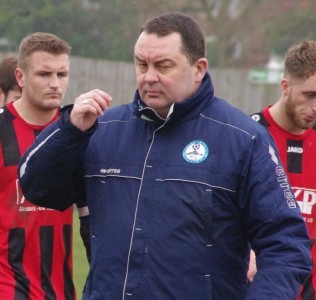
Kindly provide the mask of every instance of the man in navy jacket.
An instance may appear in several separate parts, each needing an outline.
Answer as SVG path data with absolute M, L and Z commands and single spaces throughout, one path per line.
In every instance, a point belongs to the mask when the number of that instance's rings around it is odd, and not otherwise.
M 77 97 L 72 108 L 67 108 L 56 123 L 43 132 L 24 156 L 19 167 L 19 176 L 23 191 L 28 200 L 39 205 L 64 210 L 79 196 L 87 200 L 91 216 L 92 260 L 83 299 L 192 300 L 254 299 L 287 300 L 296 298 L 300 285 L 311 269 L 308 234 L 273 141 L 267 132 L 248 116 L 215 96 L 206 58 L 204 37 L 198 25 L 188 16 L 178 13 L 167 13 L 145 22 L 135 43 L 134 56 L 138 88 L 133 103 L 108 109 L 112 97 L 100 90 L 94 90 Z M 246 275 L 248 267 L 250 246 L 256 251 L 258 271 L 252 284 L 248 287 Z

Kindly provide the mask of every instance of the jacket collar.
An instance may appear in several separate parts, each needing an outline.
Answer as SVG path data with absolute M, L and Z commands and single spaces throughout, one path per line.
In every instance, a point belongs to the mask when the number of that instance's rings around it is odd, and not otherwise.
M 144 103 L 140 97 L 138 90 L 136 91 L 133 104 L 134 106 L 135 114 L 140 117 L 147 120 L 152 121 L 160 125 L 164 123 L 169 124 L 176 122 L 181 119 L 185 118 L 185 119 L 194 117 L 199 114 L 203 107 L 209 103 L 213 98 L 214 94 L 214 90 L 210 75 L 207 71 L 204 77 L 202 83 L 200 87 L 195 94 L 179 103 L 174 103 L 171 107 L 167 118 L 165 119 L 159 116 L 155 111 L 155 110 L 149 107 Z

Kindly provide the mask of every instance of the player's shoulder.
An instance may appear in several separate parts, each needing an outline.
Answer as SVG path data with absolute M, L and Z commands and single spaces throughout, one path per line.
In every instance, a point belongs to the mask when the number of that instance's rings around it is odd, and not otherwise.
M 264 115 L 263 111 L 259 111 L 261 112 L 257 112 L 250 115 L 251 118 L 257 122 L 265 127 L 269 127 L 269 123 Z
M 8 123 L 12 123 L 12 122 L 15 118 L 15 117 L 10 111 L 7 107 L 8 106 L 4 106 L 0 108 L 0 128 L 4 128 Z

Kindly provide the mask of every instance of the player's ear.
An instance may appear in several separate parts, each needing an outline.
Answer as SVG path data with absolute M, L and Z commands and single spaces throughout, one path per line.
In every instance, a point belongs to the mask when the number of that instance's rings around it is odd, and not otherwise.
M 25 83 L 25 78 L 24 71 L 22 69 L 18 68 L 16 68 L 15 73 L 16 79 L 18 83 L 18 85 L 22 88 L 24 87 Z
M 289 89 L 289 80 L 285 78 L 284 77 L 281 81 L 280 85 L 282 93 L 285 95 L 288 95 Z
M 4 104 L 5 100 L 5 95 L 2 89 L 0 87 L 0 106 L 1 108 Z

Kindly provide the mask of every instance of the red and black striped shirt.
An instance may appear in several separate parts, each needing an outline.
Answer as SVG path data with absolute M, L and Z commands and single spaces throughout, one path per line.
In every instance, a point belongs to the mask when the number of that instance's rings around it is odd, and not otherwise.
M 312 128 L 306 130 L 303 134 L 299 135 L 292 134 L 286 131 L 275 122 L 269 112 L 269 106 L 259 113 L 253 114 L 252 118 L 267 128 L 274 139 L 280 155 L 280 157 L 286 171 L 298 204 L 300 206 L 303 217 L 306 223 L 311 240 L 311 254 L 316 267 L 316 248 L 315 244 L 316 238 L 316 130 Z M 316 268 L 314 266 L 311 276 L 307 279 L 302 288 L 300 295 L 298 299 L 303 300 L 316 300 Z
M 26 123 L 15 110 L 12 103 L 0 109 L 0 241 L 0 299 L 29 300 L 53 299 L 64 300 L 70 300 L 75 299 L 75 291 L 72 276 L 72 209 L 61 212 L 33 205 L 24 198 L 19 187 L 17 172 L 17 167 L 20 157 L 33 142 L 42 129 L 49 125 L 39 126 Z M 58 118 L 58 111 L 53 121 Z

